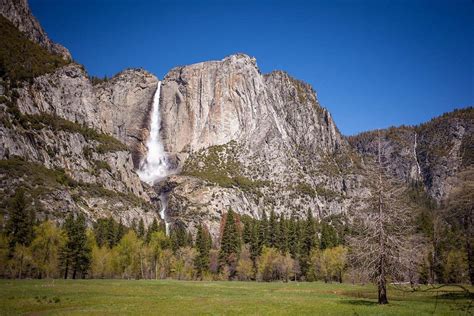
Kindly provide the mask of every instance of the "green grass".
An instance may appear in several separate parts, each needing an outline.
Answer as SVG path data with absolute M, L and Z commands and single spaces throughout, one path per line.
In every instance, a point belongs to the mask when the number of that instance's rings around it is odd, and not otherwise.
M 302 283 L 211 282 L 175 281 L 168 280 L 162 281 L 142 280 L 138 281 L 116 280 L 0 280 L 0 315 L 24 314 L 47 315 L 68 314 L 86 314 L 90 315 L 117 314 L 134 314 L 187 315 L 204 314 L 219 315 L 223 314 L 268 315 L 392 315 L 433 315 L 462 315 L 469 314 L 468 308 L 470 297 L 454 295 L 455 288 L 442 288 L 446 292 L 440 293 L 424 292 L 409 293 L 389 288 L 390 305 L 382 306 L 377 305 L 375 287 L 344 284 Z

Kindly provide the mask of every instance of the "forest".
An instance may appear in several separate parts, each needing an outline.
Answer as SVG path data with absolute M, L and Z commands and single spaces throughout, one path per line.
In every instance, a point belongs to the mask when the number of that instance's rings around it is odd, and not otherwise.
M 306 217 L 300 218 L 294 213 L 289 217 L 279 216 L 272 211 L 267 215 L 263 210 L 260 220 L 238 215 L 229 208 L 221 221 L 220 237 L 213 240 L 204 224 L 198 227 L 194 236 L 181 226 L 175 226 L 167 237 L 164 227 L 155 220 L 146 228 L 143 220 L 135 221 L 128 227 L 110 217 L 100 219 L 89 227 L 83 214 L 69 214 L 61 225 L 47 219 L 39 221 L 35 217 L 34 210 L 25 191 L 20 188 L 9 200 L 9 213 L 3 218 L 0 242 L 0 275 L 4 278 L 102 278 L 204 280 L 311 281 L 364 283 L 375 279 L 367 264 L 359 265 L 358 243 L 354 242 L 360 232 L 356 222 L 351 223 L 342 215 L 329 217 L 319 221 L 313 218 L 311 210 L 307 210 Z M 407 282 L 414 288 L 419 284 L 450 283 L 463 283 L 472 282 L 469 275 L 470 265 L 468 261 L 469 249 L 465 245 L 470 237 L 451 218 L 442 218 L 441 213 L 425 209 L 414 217 L 415 233 L 407 231 L 411 236 L 418 235 L 417 245 L 412 245 L 412 251 L 396 259 L 397 273 L 391 273 L 387 267 L 386 282 Z M 400 258 L 405 258 L 407 265 Z

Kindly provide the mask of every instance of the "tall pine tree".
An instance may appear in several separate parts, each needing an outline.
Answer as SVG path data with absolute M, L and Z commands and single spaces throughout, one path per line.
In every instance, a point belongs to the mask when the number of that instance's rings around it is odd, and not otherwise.
M 265 210 L 263 210 L 262 213 L 262 219 L 260 220 L 259 227 L 259 234 L 258 238 L 259 244 L 259 252 L 260 254 L 264 246 L 269 246 L 269 232 L 268 234 L 269 229 L 268 222 Z
M 67 241 L 60 253 L 60 258 L 61 266 L 64 272 L 64 279 L 68 278 L 70 274 L 74 280 L 78 275 L 84 278 L 87 274 L 91 261 L 91 250 L 88 245 L 86 230 L 86 224 L 84 215 L 79 214 L 75 220 L 74 217 L 71 213 L 66 219 L 64 226 L 67 237 Z
M 310 254 L 311 250 L 317 245 L 319 246 L 319 243 L 317 243 L 316 236 L 315 223 L 310 209 L 308 209 L 307 214 L 306 220 L 304 224 L 303 239 L 300 256 L 300 264 L 302 275 L 306 275 L 309 266 Z
M 235 273 L 235 266 L 237 262 L 240 249 L 240 238 L 236 223 L 232 209 L 229 210 L 226 216 L 223 232 L 221 240 L 221 245 L 219 253 L 219 262 L 221 271 L 227 264 L 231 273 L 229 277 L 232 277 Z
M 210 257 L 211 241 L 211 237 L 207 230 L 201 225 L 199 225 L 197 230 L 196 239 L 195 245 L 198 253 L 195 259 L 195 266 L 197 273 L 198 277 L 202 279 L 203 275 L 209 270 Z
M 300 245 L 299 244 L 299 236 L 298 229 L 296 212 L 293 209 L 290 219 L 288 223 L 288 245 L 291 256 L 293 259 L 297 259 L 298 257 Z
M 269 226 L 269 234 L 268 240 L 270 248 L 271 247 L 276 248 L 278 243 L 278 235 L 279 231 L 278 228 L 278 224 L 274 210 L 272 209 L 270 213 Z
M 287 222 L 283 213 L 282 213 L 280 217 L 279 224 L 279 233 L 278 238 L 279 236 L 278 244 L 278 248 L 281 252 L 282 254 L 286 254 L 288 251 L 288 227 Z
M 12 254 L 16 245 L 18 244 L 27 246 L 31 243 L 33 236 L 34 221 L 35 221 L 33 210 L 28 208 L 28 204 L 24 189 L 19 187 L 15 193 L 15 194 L 10 200 L 8 204 L 9 210 L 9 217 L 6 226 L 6 232 L 9 238 L 9 246 L 10 254 Z

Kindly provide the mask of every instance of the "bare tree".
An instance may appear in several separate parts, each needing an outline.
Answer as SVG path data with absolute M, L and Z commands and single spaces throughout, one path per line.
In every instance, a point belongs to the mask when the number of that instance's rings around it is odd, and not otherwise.
M 471 285 L 474 284 L 474 203 L 474 167 L 469 167 L 458 175 L 458 183 L 448 199 L 446 208 L 444 211 L 444 216 L 447 222 L 458 230 L 461 234 L 460 238 L 464 244 L 468 262 L 469 277 Z
M 378 304 L 388 304 L 387 291 L 387 280 L 398 281 L 403 279 L 408 268 L 405 263 L 412 261 L 405 258 L 414 252 L 408 247 L 408 237 L 414 233 L 414 227 L 411 222 L 408 201 L 404 198 L 406 187 L 384 176 L 384 170 L 381 159 L 380 136 L 379 137 L 378 162 L 377 176 L 373 178 L 377 193 L 372 196 L 366 209 L 353 217 L 355 233 L 348 238 L 351 246 L 350 259 L 353 265 L 365 270 L 378 288 Z

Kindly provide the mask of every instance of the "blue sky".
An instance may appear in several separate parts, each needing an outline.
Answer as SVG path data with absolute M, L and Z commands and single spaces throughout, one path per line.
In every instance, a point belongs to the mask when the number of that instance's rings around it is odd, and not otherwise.
M 321 104 L 329 109 L 341 131 L 347 135 L 366 130 L 404 124 L 417 124 L 456 108 L 474 105 L 474 2 L 470 0 L 340 1 L 205 1 L 75 0 L 30 0 L 31 9 L 51 38 L 67 47 L 77 62 L 84 64 L 91 75 L 110 76 L 128 67 L 142 67 L 161 78 L 173 67 L 202 61 L 220 59 L 235 52 L 243 52 L 255 57 L 263 74 L 277 69 L 285 70 L 293 76 L 311 84 L 317 92 Z

